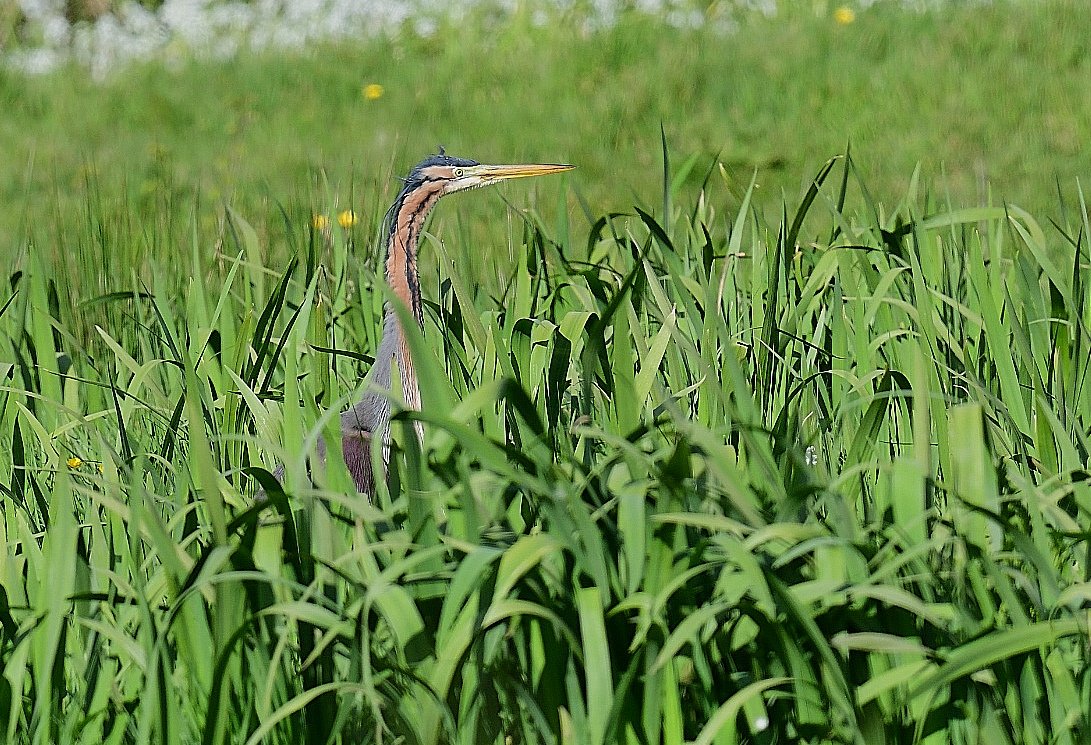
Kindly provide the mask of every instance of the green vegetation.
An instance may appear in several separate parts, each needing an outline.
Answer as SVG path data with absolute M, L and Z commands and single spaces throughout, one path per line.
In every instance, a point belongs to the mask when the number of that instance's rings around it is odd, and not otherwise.
M 407 34 L 292 58 L 244 56 L 229 63 L 186 63 L 124 69 L 99 86 L 78 71 L 29 80 L 0 72 L 0 206 L 0 253 L 19 244 L 28 225 L 52 246 L 86 210 L 89 180 L 110 217 L 122 222 L 151 217 L 166 200 L 183 223 L 190 218 L 195 194 L 213 204 L 226 201 L 261 224 L 280 224 L 270 200 L 288 202 L 308 196 L 321 169 L 346 200 L 352 184 L 361 210 L 387 203 L 393 178 L 440 143 L 451 151 L 491 160 L 565 160 L 580 164 L 579 191 L 600 212 L 625 210 L 657 193 L 659 123 L 680 152 L 699 158 L 689 182 L 696 189 L 703 170 L 717 157 L 729 167 L 734 208 L 757 168 L 757 205 L 779 212 L 783 191 L 794 198 L 826 159 L 851 144 L 875 191 L 884 201 L 903 193 L 918 161 L 937 189 L 958 204 L 1011 201 L 1041 216 L 1055 211 L 1057 188 L 1091 172 L 1087 135 L 1091 128 L 1091 18 L 1079 0 L 1043 2 L 953 4 L 944 12 L 914 14 L 883 3 L 859 13 L 846 27 L 809 10 L 745 17 L 740 31 L 724 34 L 715 24 L 693 31 L 667 29 L 645 18 L 625 16 L 613 30 L 586 33 L 575 15 L 556 18 L 553 25 L 533 26 L 528 13 L 503 22 L 475 19 L 423 39 Z M 383 98 L 369 102 L 360 93 L 369 82 L 385 86 Z M 492 207 L 467 206 L 465 214 L 492 215 Z
M 727 122 L 675 102 L 652 52 L 674 39 L 695 65 L 705 32 L 670 32 L 637 23 L 555 50 L 544 95 L 527 93 L 529 54 L 516 27 L 494 34 L 526 104 L 490 116 L 491 90 L 457 78 L 504 66 L 449 34 L 287 62 L 266 60 L 125 73 L 102 89 L 103 107 L 76 115 L 76 77 L 1 81 L 2 96 L 18 103 L 0 127 L 23 159 L 31 102 L 42 116 L 34 165 L 4 186 L 15 267 L 0 307 L 0 739 L 31 743 L 979 743 L 1082 743 L 1091 738 L 1089 696 L 1091 329 L 1086 196 L 1071 175 L 1091 172 L 1078 145 L 1070 163 L 1051 158 L 1045 135 L 986 151 L 991 168 L 1018 161 L 1020 172 L 989 171 L 1033 209 L 1004 204 L 956 177 L 969 162 L 940 119 L 946 99 L 863 146 L 845 115 L 794 133 L 784 109 L 833 112 L 807 77 L 777 95 L 757 83 L 721 94 L 742 112 Z M 374 237 L 392 184 L 382 183 L 441 139 L 462 154 L 577 161 L 573 176 L 506 188 L 507 210 L 494 193 L 454 197 L 440 205 L 422 250 L 427 328 L 411 338 L 424 410 L 397 416 L 390 485 L 365 504 L 338 463 L 307 484 L 303 439 L 337 435 L 331 416 L 350 399 L 376 345 L 384 296 Z M 965 53 L 1026 76 L 1026 96 L 1066 95 L 1074 121 L 1087 122 L 1072 71 L 1089 66 L 1074 40 L 1047 80 L 1027 69 L 1057 2 L 919 16 L 874 8 L 844 28 L 816 18 L 752 19 L 717 65 L 806 72 L 875 43 L 878 66 L 939 90 L 957 83 L 911 53 L 923 30 L 965 38 Z M 715 165 L 712 128 L 747 118 L 768 151 L 740 138 Z M 255 506 L 252 493 L 278 461 L 287 463 L 286 490 Z M 310 216 L 357 206 L 357 226 L 314 229 Z M 883 120 L 915 102 L 894 95 L 852 120 Z M 1012 12 L 1022 19 L 986 46 L 973 32 Z M 659 80 L 651 113 L 627 119 L 642 86 Z M 657 119 L 672 140 L 699 151 L 666 164 Z M 907 162 L 943 159 L 949 178 L 928 179 Z M 852 138 L 854 155 L 808 166 Z M 760 161 L 758 191 L 734 151 Z M 388 93 L 367 103 L 359 86 L 375 79 Z M 806 64 L 757 37 L 779 34 Z M 109 105 L 116 120 L 110 139 L 95 139 Z M 693 90 L 713 90 L 716 82 L 691 68 Z M 590 54 L 617 64 L 578 73 Z M 220 152 L 235 153 L 222 171 L 207 170 Z M 365 57 L 390 77 L 353 69 Z M 1058 45 L 1074 30 L 1048 27 Z M 558 113 L 541 126 L 552 94 Z M 979 122 L 999 139 L 1002 122 Z

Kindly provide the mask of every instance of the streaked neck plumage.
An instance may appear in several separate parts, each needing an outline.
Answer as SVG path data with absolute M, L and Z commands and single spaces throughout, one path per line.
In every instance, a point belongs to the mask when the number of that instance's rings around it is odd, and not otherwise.
M 386 263 L 386 279 L 396 299 L 408 309 L 418 325 L 423 328 L 423 310 L 417 267 L 417 249 L 422 228 L 428 213 L 443 194 L 443 181 L 425 181 L 421 183 L 407 183 L 387 214 Z M 392 302 L 386 305 L 382 335 L 368 387 L 360 401 L 342 415 L 342 430 L 381 433 L 386 440 L 390 414 L 390 397 L 393 387 L 392 369 L 397 369 L 403 399 L 407 408 L 420 409 L 420 395 L 417 378 L 400 320 Z

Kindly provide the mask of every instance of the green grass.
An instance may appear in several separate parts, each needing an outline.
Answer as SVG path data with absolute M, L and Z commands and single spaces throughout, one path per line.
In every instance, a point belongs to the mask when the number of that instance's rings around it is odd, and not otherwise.
M 191 281 L 167 272 L 100 300 L 108 322 L 87 347 L 72 333 L 82 308 L 57 301 L 57 279 L 31 254 L 5 308 L 0 426 L 12 453 L 4 473 L 0 721 L 8 738 L 23 742 L 915 742 L 1078 743 L 1088 738 L 1088 422 L 1090 418 L 1084 200 L 1051 228 L 1015 207 L 947 209 L 911 192 L 893 213 L 841 210 L 842 195 L 865 191 L 847 159 L 820 171 L 825 184 L 775 222 L 720 210 L 721 195 L 673 193 L 668 213 L 598 219 L 586 239 L 527 218 L 510 235 L 518 260 L 499 295 L 456 268 L 430 299 L 425 336 L 412 336 L 425 409 L 398 417 L 391 481 L 369 505 L 345 490 L 349 476 L 337 463 L 309 489 L 298 443 L 321 432 L 352 391 L 364 365 L 329 348 L 374 350 L 382 297 L 372 265 L 355 261 L 342 233 L 294 245 L 299 259 L 278 277 L 242 216 L 230 216 L 219 241 L 194 233 Z M 288 463 L 288 494 L 254 506 L 250 495 L 278 459 Z M 453 231 L 436 232 L 423 249 L 442 265 L 471 248 Z M 812 243 L 808 214 L 840 227 Z M 417 450 L 412 420 L 425 422 L 425 450 Z
M 960 154 L 934 179 L 913 168 L 914 138 L 942 131 L 923 113 L 901 132 L 824 165 L 846 139 L 847 117 L 791 138 L 776 106 L 823 111 L 826 99 L 802 82 L 776 99 L 755 82 L 737 97 L 782 130 L 794 154 L 748 187 L 751 163 L 712 168 L 696 115 L 663 117 L 668 140 L 684 144 L 665 170 L 656 114 L 640 120 L 640 166 L 609 164 L 624 149 L 583 135 L 605 123 L 596 107 L 635 96 L 640 45 L 666 44 L 672 33 L 635 23 L 607 35 L 630 87 L 578 102 L 559 94 L 557 127 L 531 127 L 533 111 L 497 121 L 479 108 L 464 114 L 462 153 L 577 161 L 573 175 L 505 189 L 455 197 L 440 204 L 422 248 L 427 328 L 413 338 L 424 411 L 395 418 L 391 480 L 368 504 L 349 491 L 350 477 L 338 463 L 307 485 L 304 450 L 352 395 L 376 346 L 384 297 L 374 237 L 393 184 L 380 182 L 431 146 L 443 128 L 409 130 L 410 105 L 387 79 L 388 132 L 413 132 L 391 152 L 361 120 L 360 72 L 346 62 L 250 60 L 167 73 L 146 67 L 108 85 L 121 122 L 152 121 L 156 95 L 207 136 L 178 139 L 144 187 L 145 147 L 158 137 L 125 123 L 98 149 L 61 136 L 65 125 L 91 137 L 91 123 L 44 115 L 38 138 L 56 137 L 55 164 L 20 181 L 3 215 L 17 223 L 10 283 L 0 294 L 0 739 L 22 743 L 979 743 L 1083 743 L 1091 737 L 1089 394 L 1088 215 L 1078 152 L 1064 169 L 1024 141 L 985 154 L 1041 169 L 1037 181 L 1002 171 L 1029 210 L 959 185 Z M 876 8 L 845 29 L 803 16 L 753 24 L 754 33 L 781 34 L 803 58 L 821 30 L 832 58 L 853 52 L 830 39 L 887 40 L 890 70 L 926 79 L 927 59 L 910 70 L 905 43 L 926 27 L 1017 63 L 1064 4 L 1047 3 L 919 17 Z M 235 165 L 203 181 L 217 143 L 209 90 L 268 106 L 241 138 Z M 345 81 L 344 108 L 296 81 L 297 107 L 248 90 L 298 66 Z M 415 42 L 402 42 L 405 91 L 445 85 L 472 97 L 477 87 L 413 65 Z M 81 82 L 61 77 L 1 85 L 48 108 L 74 105 L 47 94 Z M 770 70 L 793 60 L 743 34 L 726 66 L 758 54 Z M 351 230 L 314 231 L 309 216 L 353 205 L 362 218 Z M 279 461 L 287 464 L 286 493 L 255 506 L 252 493 Z M 451 42 L 429 42 L 447 64 L 502 65 Z M 999 24 L 1005 10 L 1026 14 L 987 49 L 967 24 Z M 1051 96 L 1076 78 L 1024 72 L 1027 95 Z M 98 159 L 88 192 L 73 169 L 88 151 Z M 322 131 L 327 154 L 289 164 Z M 520 35 L 503 25 L 496 46 L 512 53 Z M 568 43 L 609 58 L 603 38 Z M 870 105 L 855 119 L 893 115 Z
M 879 196 L 903 194 L 918 162 L 933 185 L 957 204 L 1011 201 L 1044 216 L 1056 208 L 1057 185 L 1091 173 L 1091 155 L 1083 143 L 1090 128 L 1091 18 L 1075 0 L 954 4 L 942 12 L 911 14 L 885 2 L 861 12 L 847 27 L 799 2 L 776 17 L 745 16 L 738 32 L 671 30 L 646 18 L 627 16 L 612 31 L 584 32 L 575 12 L 536 28 L 527 14 L 496 23 L 477 18 L 423 40 L 406 34 L 291 57 L 245 55 L 226 64 L 187 62 L 129 68 L 98 85 L 77 70 L 33 80 L 0 72 L 0 148 L 6 166 L 0 173 L 0 253 L 18 248 L 28 227 L 44 246 L 63 244 L 87 206 L 88 180 L 115 221 L 149 219 L 165 200 L 184 224 L 196 193 L 211 204 L 227 201 L 251 216 L 259 229 L 280 223 L 268 201 L 303 200 L 292 217 L 308 220 L 318 171 L 326 171 L 342 202 L 368 211 L 389 201 L 391 180 L 436 145 L 483 160 L 564 160 L 580 164 L 579 190 L 601 212 L 624 210 L 657 192 L 660 123 L 681 154 L 697 158 L 686 178 L 694 189 L 716 158 L 727 165 L 736 208 L 755 168 L 759 176 L 755 202 L 764 210 L 780 210 L 782 191 L 794 199 L 826 158 L 851 144 Z M 370 103 L 360 94 L 364 84 L 383 83 L 386 95 Z M 467 214 L 483 217 L 489 211 L 468 205 Z

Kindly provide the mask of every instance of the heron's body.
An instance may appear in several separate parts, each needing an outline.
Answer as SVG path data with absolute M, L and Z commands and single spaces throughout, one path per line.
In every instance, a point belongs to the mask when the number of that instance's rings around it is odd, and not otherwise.
M 405 306 L 419 327 L 423 328 L 423 308 L 417 268 L 417 251 L 421 230 L 430 211 L 442 196 L 457 191 L 489 185 L 503 180 L 547 174 L 572 169 L 570 165 L 482 165 L 475 161 L 448 156 L 442 153 L 420 162 L 412 171 L 386 217 L 386 279 L 396 300 Z M 359 491 L 366 494 L 373 493 L 374 479 L 370 452 L 372 438 L 381 437 L 386 461 L 393 390 L 401 390 L 401 406 L 419 410 L 421 402 L 417 376 L 398 314 L 392 304 L 387 302 L 381 339 L 367 386 L 359 401 L 341 415 L 342 442 L 344 461 Z M 325 460 L 325 443 L 319 441 L 318 456 Z M 281 466 L 277 471 L 278 480 L 282 479 L 283 470 Z M 395 370 L 399 385 L 395 387 Z

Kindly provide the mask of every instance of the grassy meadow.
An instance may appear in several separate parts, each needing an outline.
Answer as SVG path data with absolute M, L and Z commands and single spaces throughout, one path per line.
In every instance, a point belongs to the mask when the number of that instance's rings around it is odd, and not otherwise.
M 134 66 L 95 82 L 76 69 L 33 79 L 0 72 L 0 256 L 6 269 L 0 312 L 0 741 L 18 743 L 557 743 L 1072 744 L 1091 740 L 1091 285 L 1088 281 L 1091 20 L 1062 0 L 913 13 L 880 3 L 843 24 L 811 9 L 744 17 L 737 31 L 673 29 L 633 15 L 609 30 L 585 31 L 571 11 L 540 27 L 527 14 L 476 17 L 424 39 L 408 34 L 292 57 Z M 426 328 L 409 338 L 421 383 L 422 411 L 397 414 L 389 480 L 369 502 L 358 497 L 341 462 L 308 474 L 307 447 L 338 435 L 337 414 L 353 397 L 377 347 L 385 296 L 378 233 L 398 176 L 438 144 L 483 161 L 573 161 L 572 174 L 452 197 L 440 203 L 420 249 Z M 279 462 L 288 469 L 283 490 L 269 476 Z

